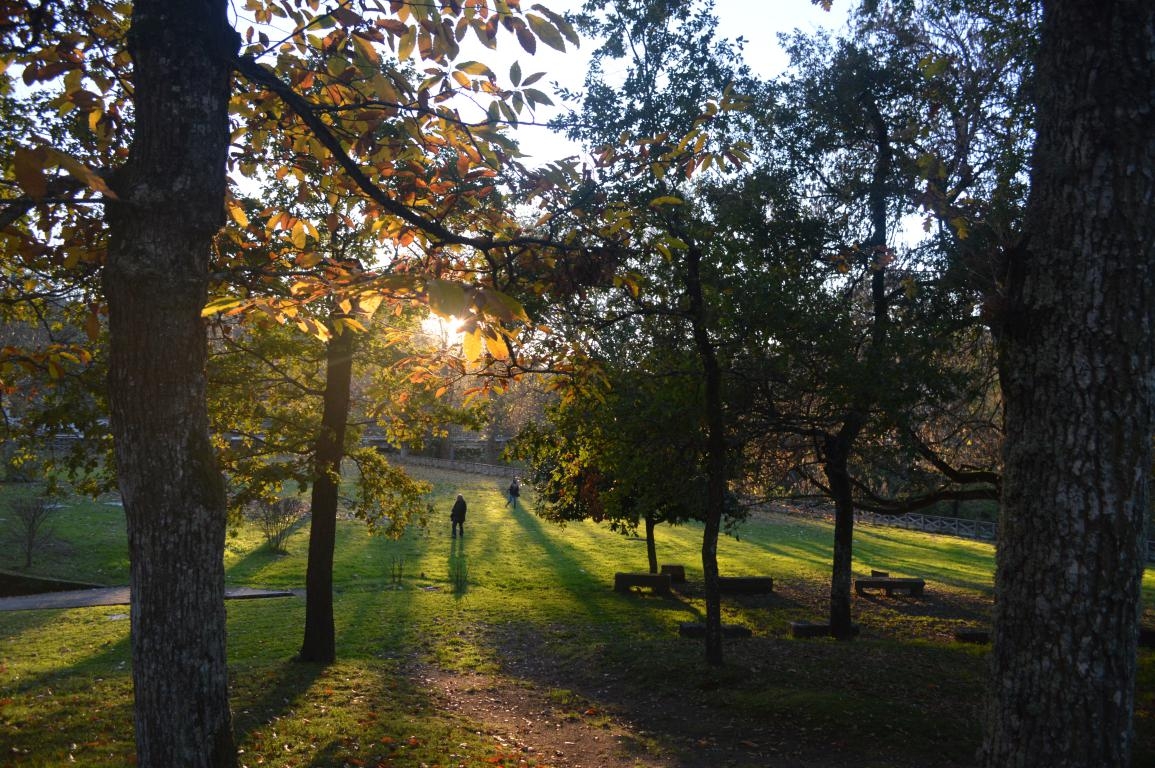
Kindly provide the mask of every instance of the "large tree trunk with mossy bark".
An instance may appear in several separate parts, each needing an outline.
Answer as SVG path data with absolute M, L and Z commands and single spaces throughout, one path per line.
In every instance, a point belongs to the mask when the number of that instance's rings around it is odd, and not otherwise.
M 223 556 L 226 527 L 226 497 L 209 438 L 205 396 L 206 333 L 200 313 L 206 301 L 212 238 L 223 223 L 230 81 L 229 59 L 240 41 L 227 22 L 225 2 L 148 0 L 134 3 L 129 45 L 134 63 L 134 137 L 127 163 L 111 183 L 120 200 L 108 203 L 109 247 L 104 282 L 110 317 L 110 403 L 119 485 L 127 520 L 132 597 L 131 636 L 137 764 L 141 768 L 219 768 L 237 765 L 228 704 Z
M 1000 373 L 1005 402 L 1005 465 L 997 570 L 992 677 L 981 762 L 987 767 L 1124 768 L 1130 764 L 1140 593 L 1148 499 L 1152 417 L 1155 227 L 1155 5 L 1147 0 L 1124 2 L 1046 1 L 1034 89 L 1037 102 L 1036 138 L 1023 245 L 1009 257 L 1007 291 L 1000 324 Z

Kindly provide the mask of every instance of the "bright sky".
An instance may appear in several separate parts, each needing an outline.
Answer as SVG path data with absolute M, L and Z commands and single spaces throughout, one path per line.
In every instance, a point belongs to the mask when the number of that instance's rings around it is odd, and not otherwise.
M 719 20 L 717 37 L 733 39 L 742 36 L 746 41 L 744 57 L 755 73 L 768 78 L 780 73 L 788 62 L 778 43 L 778 34 L 795 30 L 812 31 L 820 28 L 837 29 L 844 23 L 851 0 L 836 0 L 831 11 L 827 13 L 807 0 L 715 0 L 715 14 Z M 516 58 L 525 74 L 547 71 L 542 86 L 556 81 L 575 89 L 581 87 L 587 67 L 588 54 L 594 43 L 584 43 L 581 49 L 562 54 L 540 44 L 536 55 L 530 57 L 509 38 L 504 38 L 496 51 L 488 51 L 478 54 L 504 78 L 503 70 Z M 522 126 L 517 133 L 523 152 L 531 156 L 530 163 L 543 162 L 573 154 L 576 149 L 544 127 Z M 540 0 L 550 9 L 560 13 L 579 9 L 583 0 Z M 553 114 L 538 110 L 537 120 L 542 123 Z

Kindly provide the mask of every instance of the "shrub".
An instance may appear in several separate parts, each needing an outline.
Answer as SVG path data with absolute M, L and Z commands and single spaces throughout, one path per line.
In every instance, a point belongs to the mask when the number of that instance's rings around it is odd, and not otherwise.
M 273 500 L 260 500 L 252 502 L 245 508 L 245 517 L 259 527 L 272 550 L 278 552 L 285 552 L 284 541 L 291 530 L 309 511 L 308 504 L 297 498 L 288 498 Z
M 43 496 L 15 498 L 8 503 L 15 522 L 15 536 L 24 557 L 24 569 L 31 568 L 34 552 L 50 538 L 52 531 L 47 526 L 48 521 L 57 512 L 58 507 Z

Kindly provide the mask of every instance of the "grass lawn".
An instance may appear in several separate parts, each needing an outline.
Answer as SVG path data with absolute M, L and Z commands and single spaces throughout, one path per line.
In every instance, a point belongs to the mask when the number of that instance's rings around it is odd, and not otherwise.
M 863 635 L 853 643 L 790 640 L 789 621 L 825 619 L 831 540 L 828 522 L 762 514 L 719 543 L 723 575 L 773 575 L 775 594 L 725 599 L 724 622 L 752 628 L 752 639 L 727 641 L 727 665 L 719 671 L 703 665 L 701 642 L 678 637 L 678 624 L 703 619 L 699 527 L 658 528 L 659 560 L 684 565 L 691 585 L 670 599 L 611 591 L 614 571 L 646 570 L 645 544 L 587 523 L 559 528 L 532 516 L 529 488 L 517 512 L 504 506 L 503 479 L 414 469 L 435 484 L 433 524 L 395 541 L 371 536 L 355 520 L 339 524 L 335 569 L 338 663 L 326 668 L 292 663 L 303 626 L 303 599 L 240 600 L 228 603 L 233 712 L 243 766 L 545 766 L 570 764 L 558 756 L 517 749 L 472 712 L 450 708 L 431 681 L 444 674 L 500 680 L 506 695 L 547 696 L 539 717 L 607 733 L 615 721 L 633 725 L 641 765 L 967 766 L 975 763 L 986 650 L 952 642 L 953 629 L 988 621 L 994 554 L 989 544 L 866 525 L 856 530 L 855 573 L 877 569 L 926 579 L 926 598 L 855 598 Z M 0 613 L 0 766 L 125 766 L 133 753 L 127 607 L 118 607 Z M 101 503 L 75 502 L 57 518 L 54 542 L 34 559 L 33 574 L 113 585 L 128 582 L 122 510 Z M 247 527 L 229 538 L 225 555 L 228 585 L 296 589 L 304 585 L 307 524 L 287 537 L 287 554 L 275 554 Z M 1155 764 L 1155 652 L 1141 651 L 1135 766 Z M 449 506 L 458 491 L 470 502 L 464 542 L 449 539 Z M 1143 583 L 1147 624 L 1154 623 L 1155 575 L 1149 570 Z M 0 568 L 18 565 L 16 551 L 6 546 Z

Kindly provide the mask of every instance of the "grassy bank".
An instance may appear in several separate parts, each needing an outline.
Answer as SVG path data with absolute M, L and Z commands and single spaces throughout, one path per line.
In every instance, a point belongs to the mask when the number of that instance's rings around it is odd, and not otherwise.
M 646 569 L 645 544 L 585 523 L 556 528 L 525 511 L 504 507 L 503 480 L 425 470 L 435 489 L 433 525 L 396 541 L 371 536 L 355 521 L 340 523 L 335 571 L 339 663 L 325 669 L 292 663 L 304 618 L 301 598 L 231 602 L 228 609 L 234 717 L 244 766 L 553 766 L 552 756 L 514 751 L 465 713 L 449 709 L 428 681 L 435 672 L 488 675 L 549 694 L 549 717 L 602 728 L 600 717 L 631 721 L 645 737 L 645 749 L 675 765 L 693 766 L 724 738 L 733 741 L 727 760 L 732 765 L 953 766 L 972 765 L 985 672 L 985 650 L 952 642 L 953 629 L 988 621 L 994 554 L 987 544 L 863 525 L 856 533 L 856 574 L 876 569 L 927 579 L 926 598 L 857 598 L 856 611 L 864 633 L 856 643 L 791 640 L 789 621 L 824 618 L 829 575 L 831 527 L 822 521 L 775 515 L 758 516 L 720 544 L 721 569 L 725 575 L 773 575 L 774 595 L 726 599 L 724 621 L 753 629 L 753 639 L 728 642 L 726 667 L 718 672 L 702 665 L 700 642 L 678 637 L 678 624 L 702 619 L 699 527 L 658 528 L 659 559 L 685 565 L 691 585 L 673 598 L 616 594 L 611 589 L 614 571 Z M 7 742 L 0 766 L 127 766 L 132 749 L 127 607 L 0 613 L 0 719 Z M 35 566 L 42 575 L 115 584 L 128 580 L 122 516 L 116 507 L 78 502 L 57 520 L 57 548 Z M 250 529 L 228 541 L 226 564 L 229 585 L 297 589 L 304 585 L 307 525 L 300 525 L 287 539 L 288 554 L 272 553 Z M 1155 763 L 1155 657 L 1143 651 L 1136 765 Z M 458 491 L 471 502 L 464 542 L 449 539 L 448 507 Z M 1148 571 L 1144 592 L 1150 617 L 1155 577 Z

